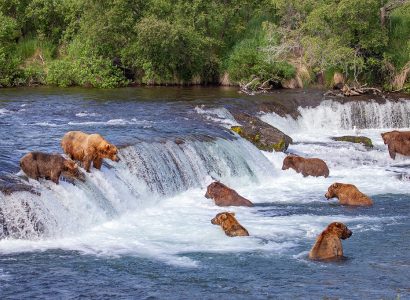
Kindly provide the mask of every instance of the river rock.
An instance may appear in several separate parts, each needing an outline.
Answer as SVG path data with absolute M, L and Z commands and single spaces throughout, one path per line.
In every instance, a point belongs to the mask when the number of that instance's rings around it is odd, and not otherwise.
M 339 137 L 332 137 L 332 140 L 339 141 L 341 141 L 353 143 L 358 143 L 362 144 L 367 147 L 372 148 L 373 146 L 371 139 L 367 137 L 363 136 L 343 136 Z
M 27 184 L 23 183 L 22 179 L 20 177 L 14 176 L 0 175 L 0 192 L 4 194 L 5 195 L 11 195 L 12 193 L 19 192 L 29 192 L 33 194 L 39 195 L 40 193 L 34 190 L 33 187 Z
M 234 190 L 219 182 L 213 182 L 207 187 L 207 191 L 205 195 L 206 198 L 214 200 L 217 206 L 243 206 L 252 207 L 253 203 L 247 199 L 241 196 Z
M 232 130 L 255 145 L 255 146 L 261 150 L 272 152 L 273 151 L 286 151 L 289 145 L 293 142 L 291 138 L 287 135 L 278 129 L 262 121 L 258 118 L 244 113 L 238 113 L 233 116 L 241 126 L 232 126 L 231 129 Z

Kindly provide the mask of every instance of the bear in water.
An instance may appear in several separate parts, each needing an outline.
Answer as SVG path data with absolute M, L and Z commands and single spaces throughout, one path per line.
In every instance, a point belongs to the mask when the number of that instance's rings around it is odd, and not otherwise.
M 103 158 L 107 158 L 117 162 L 119 161 L 117 154 L 118 150 L 115 146 L 106 141 L 100 134 L 87 134 L 80 131 L 70 131 L 65 134 L 61 142 L 62 150 L 72 159 L 79 161 L 81 161 L 84 168 L 87 172 L 90 172 L 91 162 L 96 169 L 101 168 Z
M 352 231 L 349 230 L 345 224 L 338 222 L 334 222 L 329 224 L 325 230 L 319 235 L 314 245 L 309 253 L 309 258 L 315 260 L 320 260 L 340 258 L 343 257 L 343 251 L 342 244 L 340 239 L 347 239 L 352 235 Z
M 335 197 L 339 199 L 339 203 L 343 205 L 358 206 L 369 206 L 373 205 L 373 201 L 366 195 L 360 192 L 356 186 L 351 184 L 335 183 L 328 187 L 328 191 L 325 195 L 326 199 L 330 199 Z
M 214 199 L 216 206 L 245 206 L 252 207 L 253 203 L 245 198 L 239 195 L 236 191 L 219 182 L 213 182 L 207 187 L 207 191 L 205 195 L 206 198 L 210 198 Z
M 316 158 L 304 158 L 299 156 L 293 155 L 288 155 L 283 161 L 282 170 L 286 170 L 290 168 L 294 169 L 298 173 L 302 173 L 303 177 L 309 176 L 313 176 L 315 177 L 324 176 L 326 179 L 329 175 L 329 171 L 328 167 L 324 161 L 320 159 Z
M 388 145 L 388 149 L 390 157 L 393 159 L 395 159 L 397 153 L 407 156 L 410 156 L 410 131 L 399 131 L 395 130 L 390 132 L 382 133 L 381 135 L 385 144 Z
M 48 180 L 51 180 L 58 185 L 60 176 L 65 171 L 69 176 L 76 177 L 80 174 L 77 166 L 75 162 L 71 160 L 65 158 L 58 154 L 51 154 L 39 152 L 30 152 L 23 156 L 20 161 L 20 167 L 28 177 L 38 180 L 40 178 L 44 178 Z
M 234 213 L 228 212 L 221 212 L 223 213 L 218 213 L 211 221 L 212 224 L 221 226 L 227 236 L 233 237 L 238 236 L 249 236 L 249 234 L 247 230 L 241 225 L 239 223 L 236 219 Z

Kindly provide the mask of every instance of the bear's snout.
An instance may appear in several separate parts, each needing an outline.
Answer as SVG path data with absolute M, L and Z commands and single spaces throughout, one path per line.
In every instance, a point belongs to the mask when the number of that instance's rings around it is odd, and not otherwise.
M 282 167 L 282 170 L 287 170 L 288 169 L 284 164 Z
M 330 199 L 331 198 L 329 193 L 327 192 L 325 195 L 326 199 Z
M 217 225 L 216 220 L 214 217 L 211 221 L 211 224 L 216 225 Z
M 116 154 L 113 158 L 113 161 L 118 162 L 120 161 L 120 159 Z
M 350 238 L 352 235 L 352 231 L 348 229 L 347 228 L 344 232 L 344 233 L 341 238 L 344 239 Z

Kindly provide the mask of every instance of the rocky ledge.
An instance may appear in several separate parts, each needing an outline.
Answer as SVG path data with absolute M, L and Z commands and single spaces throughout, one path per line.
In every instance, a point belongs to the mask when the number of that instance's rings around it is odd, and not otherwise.
M 290 137 L 278 129 L 262 121 L 258 118 L 244 113 L 235 113 L 234 117 L 241 126 L 232 126 L 231 129 L 232 130 L 240 135 L 241 137 L 246 139 L 252 143 L 261 150 L 270 152 L 274 151 L 281 152 L 286 151 L 289 145 L 293 142 L 291 137 Z

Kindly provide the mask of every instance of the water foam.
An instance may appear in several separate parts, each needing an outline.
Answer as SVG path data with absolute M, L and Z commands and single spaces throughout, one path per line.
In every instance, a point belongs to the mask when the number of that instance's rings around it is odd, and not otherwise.
M 141 125 L 147 128 L 151 127 L 152 122 L 144 120 L 138 120 L 135 118 L 130 119 L 132 120 L 120 119 L 111 119 L 107 121 L 92 121 L 76 122 L 72 121 L 68 122 L 68 125 L 81 126 L 116 126 L 137 125 Z
M 90 113 L 86 111 L 82 112 L 80 112 L 75 114 L 75 116 L 80 117 L 93 117 L 98 116 L 101 114 L 95 113 Z

